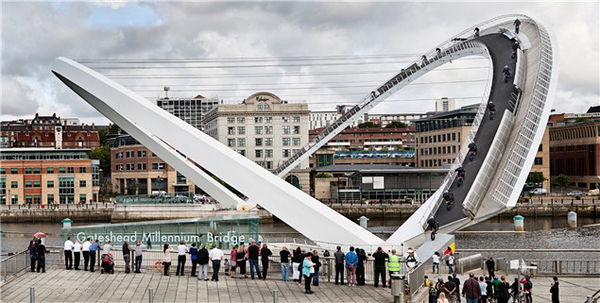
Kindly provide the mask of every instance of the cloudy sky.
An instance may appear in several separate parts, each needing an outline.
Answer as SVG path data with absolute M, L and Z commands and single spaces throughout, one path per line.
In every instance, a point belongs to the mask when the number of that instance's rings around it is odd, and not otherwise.
M 472 25 L 501 14 L 524 13 L 543 23 L 553 34 L 559 61 L 559 81 L 554 107 L 558 112 L 583 112 L 591 105 L 600 105 L 599 68 L 599 2 L 463 3 L 369 2 L 295 3 L 257 2 L 229 3 L 165 2 L 104 3 L 100 2 L 2 2 L 2 93 L 0 116 L 1 120 L 32 117 L 36 112 L 44 114 L 56 113 L 63 117 L 78 117 L 87 123 L 109 123 L 106 119 L 65 87 L 50 72 L 54 58 L 64 56 L 75 59 L 93 59 L 87 65 L 133 89 L 153 102 L 160 95 L 164 84 L 171 87 L 171 96 L 187 97 L 199 94 L 222 99 L 227 103 L 238 103 L 253 92 L 270 91 L 291 102 L 307 102 L 315 110 L 334 109 L 336 104 L 352 104 L 423 52 Z M 459 105 L 474 104 L 483 93 L 488 73 L 486 59 L 466 58 L 432 72 L 401 91 L 371 112 L 380 113 L 422 112 L 434 110 L 433 99 L 444 96 L 457 98 Z

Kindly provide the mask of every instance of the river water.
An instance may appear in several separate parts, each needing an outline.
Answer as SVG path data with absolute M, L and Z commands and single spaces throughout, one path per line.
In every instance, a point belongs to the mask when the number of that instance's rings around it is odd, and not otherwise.
M 525 218 L 525 233 L 513 233 L 512 220 L 505 218 L 494 218 L 469 228 L 467 230 L 455 233 L 457 248 L 479 249 L 484 248 L 505 249 L 510 248 L 539 248 L 570 249 L 577 248 L 600 249 L 600 220 L 591 218 L 579 218 L 578 228 L 568 228 L 566 218 Z M 26 249 L 27 245 L 33 234 L 40 231 L 47 233 L 48 237 L 45 241 L 47 246 L 62 246 L 61 224 L 45 223 L 0 223 L 1 236 L 0 243 L 2 256 Z M 302 235 L 283 223 L 261 224 L 260 231 L 266 241 L 280 241 L 284 238 L 303 239 Z M 528 258 L 541 259 L 556 258 L 577 259 L 600 258 L 600 253 L 571 253 L 567 256 L 563 254 L 554 252 L 545 252 L 541 253 L 528 253 Z M 399 226 L 402 222 L 394 220 L 374 220 L 369 221 L 369 228 L 384 239 Z M 522 253 L 515 253 L 509 254 L 503 253 L 502 255 L 508 257 L 522 257 Z

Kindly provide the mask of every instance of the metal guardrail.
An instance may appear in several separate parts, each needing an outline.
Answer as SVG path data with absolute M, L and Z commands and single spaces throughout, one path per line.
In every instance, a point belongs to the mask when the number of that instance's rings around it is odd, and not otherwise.
M 114 208 L 114 203 L 110 202 L 94 202 L 90 203 L 62 204 L 14 204 L 0 205 L 0 209 L 13 209 L 17 210 L 20 209 L 27 210 L 25 209 L 46 210 L 53 210 L 76 209 L 110 209 Z
M 27 250 L 16 253 L 16 254 L 12 255 L 0 260 L 0 281 L 5 281 L 11 276 L 17 275 L 19 273 L 30 268 L 30 258 Z

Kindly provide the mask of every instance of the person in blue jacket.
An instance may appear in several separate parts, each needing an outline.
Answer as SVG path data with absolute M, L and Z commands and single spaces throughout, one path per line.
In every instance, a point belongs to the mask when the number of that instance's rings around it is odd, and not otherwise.
M 348 286 L 356 286 L 357 283 L 356 278 L 356 270 L 358 263 L 358 257 L 356 253 L 354 251 L 354 247 L 350 247 L 349 252 L 347 252 L 345 256 L 346 264 L 347 280 Z

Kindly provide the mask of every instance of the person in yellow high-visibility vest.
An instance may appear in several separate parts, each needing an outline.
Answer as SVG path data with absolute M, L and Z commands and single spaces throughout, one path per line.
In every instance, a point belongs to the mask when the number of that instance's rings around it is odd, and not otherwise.
M 392 276 L 392 274 L 396 274 L 400 272 L 400 261 L 398 256 L 396 250 L 393 249 L 390 254 L 388 260 L 388 266 L 387 266 L 390 276 L 390 280 Z M 391 288 L 391 279 L 389 285 Z

